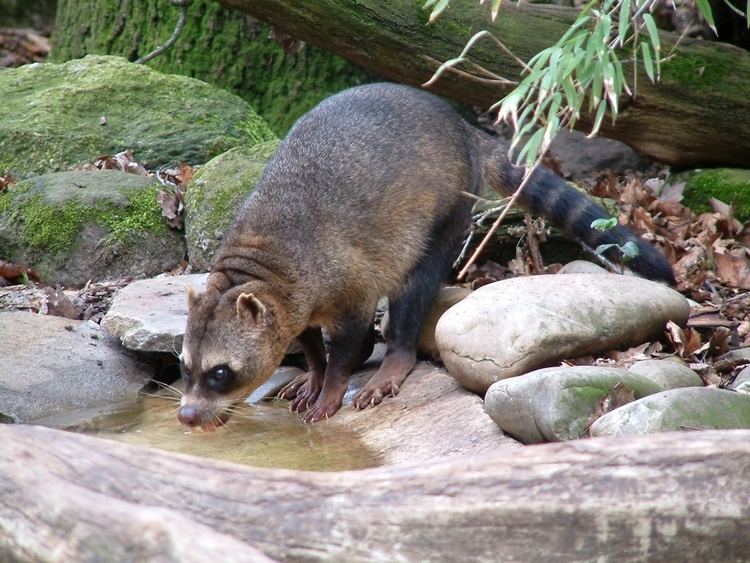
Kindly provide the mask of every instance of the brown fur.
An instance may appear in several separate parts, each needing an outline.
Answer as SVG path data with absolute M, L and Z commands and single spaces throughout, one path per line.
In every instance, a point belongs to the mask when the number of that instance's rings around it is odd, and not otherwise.
M 358 409 L 379 403 L 386 394 L 395 394 L 415 362 L 417 337 L 422 320 L 451 264 L 468 224 L 472 201 L 461 192 L 477 193 L 484 182 L 500 192 L 511 193 L 518 185 L 522 171 L 507 162 L 507 147 L 465 123 L 451 108 L 432 95 L 404 86 L 378 84 L 351 89 L 322 103 L 298 122 L 267 167 L 218 252 L 205 294 L 189 297 L 189 315 L 183 350 L 186 393 L 179 416 L 187 425 L 213 427 L 215 418 L 223 418 L 225 400 L 240 400 L 272 374 L 294 338 L 300 338 L 311 370 L 282 393 L 308 422 L 331 416 L 340 406 L 349 374 L 372 350 L 371 324 L 377 301 L 384 296 L 390 299 L 391 320 L 385 361 L 373 379 L 353 401 Z M 615 235 L 629 240 L 635 237 L 624 228 L 605 236 L 588 229 L 591 220 L 607 214 L 550 173 L 541 170 L 524 191 L 523 202 L 593 245 Z M 657 252 L 641 242 L 645 254 L 639 269 L 651 277 L 669 279 L 671 271 Z M 320 336 L 321 326 L 330 336 L 330 353 L 326 364 Z M 221 365 L 231 369 L 231 378 L 220 369 Z

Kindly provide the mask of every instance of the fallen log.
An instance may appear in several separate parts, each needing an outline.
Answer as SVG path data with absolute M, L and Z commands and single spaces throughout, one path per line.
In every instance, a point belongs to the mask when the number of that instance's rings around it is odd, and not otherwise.
M 489 29 L 518 57 L 527 60 L 561 36 L 575 18 L 576 10 L 559 6 L 505 2 L 495 24 L 489 23 L 489 5 L 480 6 L 478 0 L 455 0 L 434 24 L 427 25 L 428 12 L 410 0 L 219 0 L 221 4 L 265 21 L 294 37 L 334 53 L 392 80 L 414 85 L 425 83 L 442 62 L 458 56 L 469 38 L 479 30 Z M 686 40 L 676 51 L 676 56 L 663 65 L 661 84 L 651 84 L 643 73 L 638 75 L 638 99 L 625 101 L 615 128 L 606 122 L 600 134 L 626 143 L 639 152 L 672 165 L 685 166 L 700 164 L 747 165 L 750 140 L 750 52 L 729 45 L 701 40 Z M 431 89 L 436 93 L 484 108 L 498 100 L 507 90 L 470 72 L 448 72 Z M 521 69 L 514 60 L 488 42 L 471 51 L 473 60 L 500 76 L 516 80 Z M 675 34 L 661 33 L 662 53 L 668 53 L 677 38 Z M 584 120 L 578 125 L 585 130 L 590 129 L 590 122 Z
M 263 560 L 257 549 L 269 557 L 291 561 L 390 561 L 617 560 L 741 561 L 750 553 L 750 431 L 715 431 L 655 435 L 621 439 L 596 439 L 515 449 L 424 464 L 387 466 L 363 471 L 336 473 L 265 470 L 176 454 L 33 426 L 0 425 L 0 560 L 26 561 L 49 560 L 131 561 L 157 558 L 161 561 L 226 561 Z

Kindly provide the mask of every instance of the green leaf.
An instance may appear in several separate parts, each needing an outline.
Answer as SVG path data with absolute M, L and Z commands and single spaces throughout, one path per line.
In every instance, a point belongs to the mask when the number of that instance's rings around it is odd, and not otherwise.
M 660 40 L 657 28 L 654 20 L 650 13 L 645 13 L 643 17 L 656 57 L 659 58 L 660 46 Z
M 430 79 L 421 86 L 427 87 L 431 85 L 438 80 L 441 75 L 447 70 L 465 61 L 466 59 L 462 57 L 451 59 L 445 62 L 438 68 Z
M 617 226 L 618 222 L 617 217 L 611 217 L 607 218 L 602 218 L 594 220 L 591 224 L 591 228 L 602 232 L 610 230 Z
M 642 42 L 641 46 L 643 57 L 643 62 L 645 71 L 647 75 L 652 82 L 655 82 L 653 63 L 651 54 L 650 49 L 648 43 Z
M 438 0 L 429 17 L 429 23 L 433 23 L 436 19 L 443 11 L 448 5 L 449 0 Z
M 494 22 L 498 14 L 502 1 L 503 0 L 493 0 L 491 8 L 491 18 L 492 22 Z
M 604 244 L 600 245 L 594 250 L 595 254 L 601 255 L 603 254 L 608 250 L 615 247 L 618 247 L 619 245 L 612 243 L 608 244 Z
M 713 30 L 714 34 L 718 36 L 718 33 L 715 24 L 712 11 L 709 0 L 696 0 L 696 4 L 707 23 L 711 28 Z
M 567 101 L 567 105 L 573 106 L 579 95 L 578 91 L 577 91 L 573 82 L 572 78 L 568 74 L 563 80 L 562 85 Z
M 620 250 L 623 256 L 624 261 L 630 260 L 638 256 L 639 252 L 639 249 L 637 245 L 634 241 L 629 241 L 620 247 Z
M 607 104 L 607 100 L 601 100 L 598 106 L 593 128 L 587 137 L 589 138 L 594 137 L 598 133 L 606 111 Z
M 627 30 L 628 30 L 631 19 L 631 0 L 623 0 L 619 10 L 618 35 L 618 39 L 620 46 L 623 46 L 626 39 Z
M 542 141 L 544 133 L 544 130 L 540 128 L 535 132 L 520 151 L 517 161 L 519 163 L 523 162 L 527 166 L 531 166 L 539 155 L 539 151 Z

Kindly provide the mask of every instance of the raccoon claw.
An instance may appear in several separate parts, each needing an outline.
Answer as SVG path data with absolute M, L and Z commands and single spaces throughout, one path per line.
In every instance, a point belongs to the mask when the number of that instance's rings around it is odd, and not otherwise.
M 309 373 L 305 373 L 297 376 L 277 393 L 276 398 L 287 400 L 291 400 L 297 397 L 299 390 L 309 379 Z
M 307 410 L 312 405 L 313 405 L 319 396 L 320 390 L 311 390 L 309 385 L 305 385 L 298 391 L 296 396 L 290 405 L 290 410 L 294 412 L 302 412 Z
M 300 419 L 305 423 L 312 423 L 327 419 L 337 412 L 340 408 L 340 404 L 332 404 L 320 403 L 320 401 L 316 401 L 316 403 L 309 407 L 305 414 L 300 416 Z
M 373 385 L 367 384 L 354 398 L 352 404 L 357 410 L 362 410 L 368 407 L 373 407 L 381 403 L 383 399 L 387 396 L 395 397 L 399 393 L 400 389 L 398 385 L 389 381 L 383 384 L 377 385 Z

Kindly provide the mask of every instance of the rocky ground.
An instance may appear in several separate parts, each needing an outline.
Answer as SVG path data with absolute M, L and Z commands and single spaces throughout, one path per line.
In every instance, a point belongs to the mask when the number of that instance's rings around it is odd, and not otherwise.
M 243 100 L 181 78 L 163 76 L 112 57 L 90 57 L 61 65 L 41 65 L 2 72 L 10 102 L 0 110 L 5 158 L 0 174 L 0 307 L 0 346 L 10 361 L 0 368 L 0 409 L 8 419 L 29 420 L 63 410 L 132 396 L 148 378 L 173 379 L 185 318 L 184 285 L 202 285 L 206 276 L 184 274 L 205 271 L 239 204 L 249 191 L 278 142 Z M 617 148 L 575 150 L 563 144 L 548 163 L 615 206 L 621 218 L 662 249 L 675 267 L 679 291 L 636 278 L 610 275 L 590 262 L 569 264 L 545 251 L 544 240 L 560 238 L 541 222 L 522 218 L 505 232 L 521 239 L 510 259 L 499 253 L 484 257 L 460 286 L 445 290 L 422 335 L 421 351 L 433 363 L 420 365 L 399 397 L 378 408 L 403 417 L 417 396 L 429 397 L 449 380 L 448 397 L 474 397 L 464 427 L 490 422 L 524 443 L 660 430 L 746 427 L 750 405 L 747 390 L 750 337 L 750 234 L 742 198 L 742 171 L 711 171 L 718 195 L 701 214 L 682 204 L 703 194 L 708 182 L 701 173 L 673 177 L 631 155 L 617 159 Z M 446 410 L 442 391 L 424 405 L 427 415 L 413 423 L 427 427 Z M 75 124 L 50 121 L 63 107 L 89 116 Z M 489 210 L 475 216 L 473 244 L 497 211 Z M 16 109 L 33 99 L 38 119 L 15 120 Z M 136 82 L 143 93 L 135 110 L 117 92 L 132 90 Z M 461 450 L 465 432 L 437 451 Z M 565 154 L 585 154 L 588 168 L 574 165 Z M 356 426 L 356 414 L 344 410 L 337 419 Z M 96 371 L 96 387 L 85 384 L 86 368 Z M 656 413 L 687 412 L 682 418 L 652 416 Z M 482 210 L 499 206 L 502 202 L 484 202 Z M 486 412 L 474 409 L 484 395 Z M 35 377 L 20 380 L 17 374 L 32 372 Z M 417 376 L 427 370 L 437 380 Z M 624 172 L 617 164 L 642 172 Z

